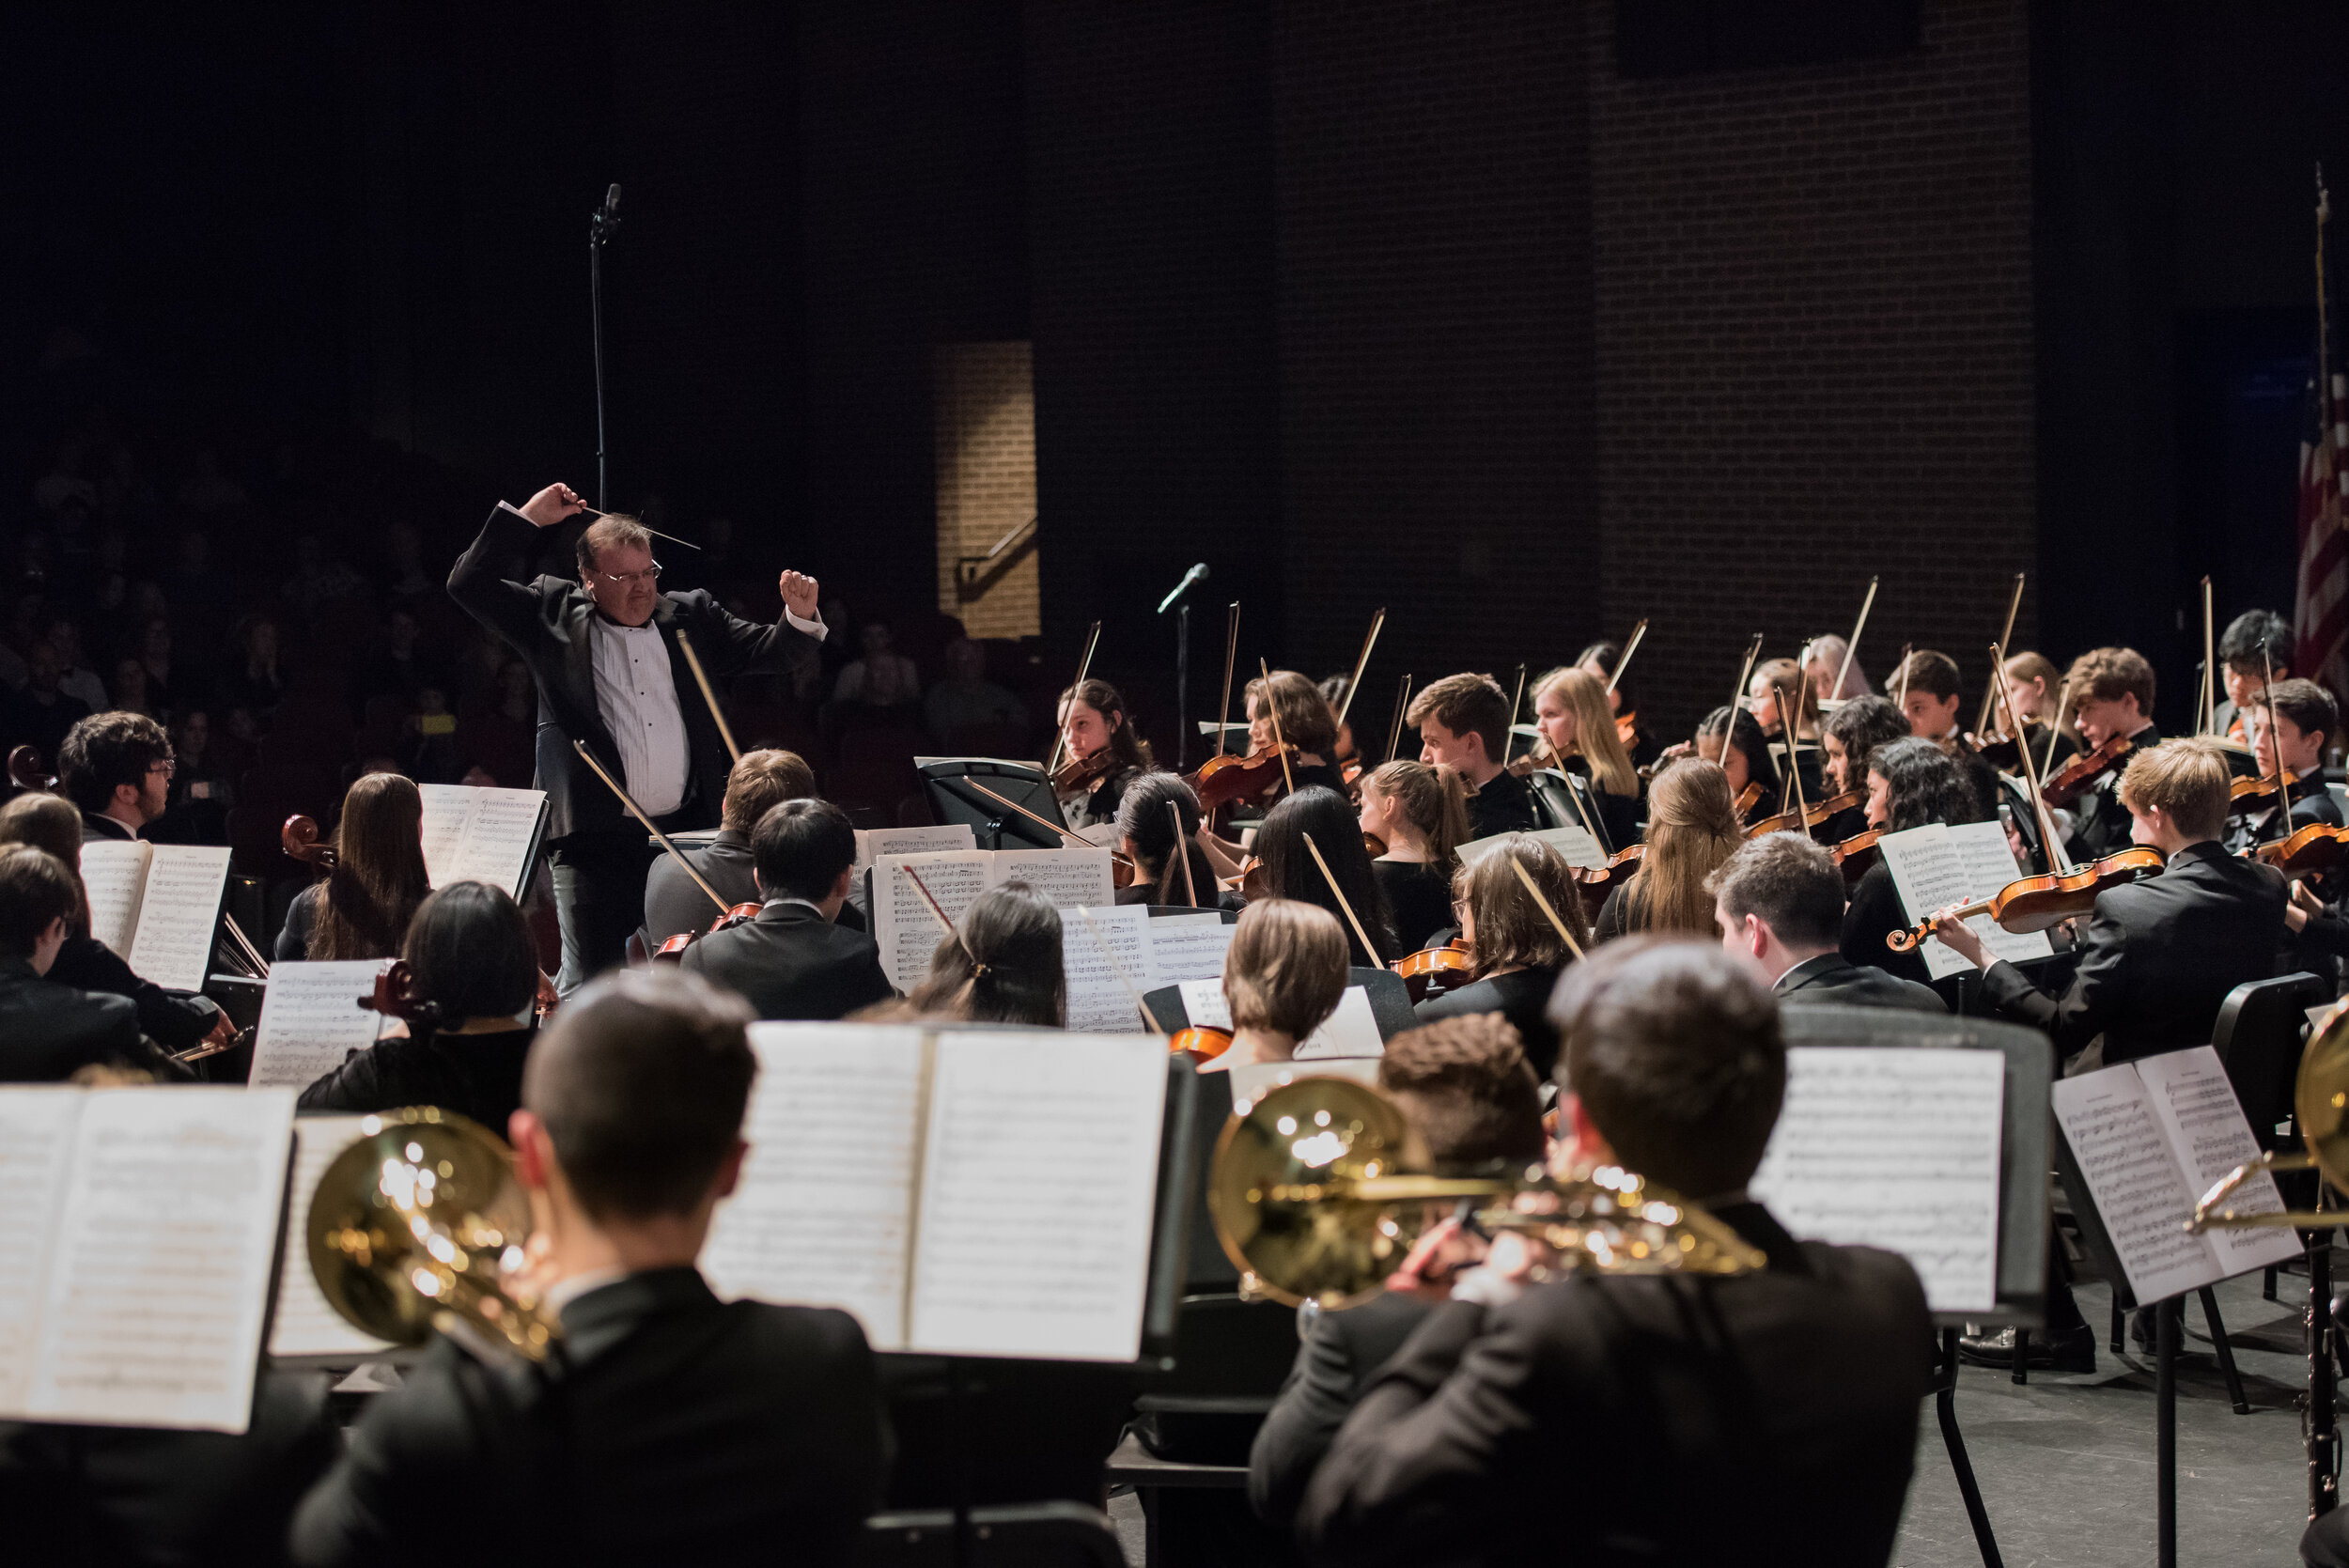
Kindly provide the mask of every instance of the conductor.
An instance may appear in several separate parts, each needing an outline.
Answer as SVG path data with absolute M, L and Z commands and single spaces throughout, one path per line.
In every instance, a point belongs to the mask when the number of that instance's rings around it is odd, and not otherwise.
M 730 758 L 677 644 L 683 633 L 711 678 L 806 669 L 816 662 L 824 634 L 816 579 L 786 569 L 779 579 L 785 617 L 772 627 L 745 622 L 725 612 L 706 590 L 661 593 L 651 535 L 636 519 L 614 513 L 598 517 L 577 541 L 577 582 L 544 575 L 528 583 L 501 580 L 494 564 L 534 548 L 534 531 L 554 526 L 585 509 L 576 491 L 556 482 L 518 508 L 501 501 L 452 570 L 447 587 L 458 604 L 516 650 L 535 677 L 539 698 L 536 784 L 550 797 L 547 836 L 563 949 L 557 989 L 567 995 L 597 972 L 624 961 L 628 938 L 642 919 L 646 872 L 654 853 L 647 835 L 575 753 L 580 741 L 665 831 L 710 826 L 717 821 Z

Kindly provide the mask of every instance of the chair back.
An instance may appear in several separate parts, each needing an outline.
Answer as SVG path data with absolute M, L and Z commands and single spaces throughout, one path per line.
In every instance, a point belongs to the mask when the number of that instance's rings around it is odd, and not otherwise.
M 2332 986 L 2315 974 L 2302 971 L 2238 986 L 2225 998 L 2214 1025 L 2213 1046 L 2225 1067 L 2261 1149 L 2268 1150 L 2286 1145 L 2292 1141 L 2276 1130 L 2293 1115 L 2293 1093 L 2308 1027 L 2306 1011 L 2332 1001 Z
M 966 1563 L 957 1557 L 953 1514 L 945 1509 L 886 1513 L 869 1517 L 856 1556 L 858 1568 L 1125 1568 L 1125 1560 L 1113 1524 L 1102 1511 L 1068 1499 L 1028 1503 L 981 1506 L 970 1510 L 970 1554 Z

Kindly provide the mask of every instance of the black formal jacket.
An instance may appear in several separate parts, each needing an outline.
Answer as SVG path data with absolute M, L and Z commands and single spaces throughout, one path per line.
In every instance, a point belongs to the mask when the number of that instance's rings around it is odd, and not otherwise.
M 1292 1368 L 1254 1439 L 1251 1454 L 1249 1492 L 1256 1514 L 1269 1525 L 1289 1527 L 1315 1470 L 1369 1381 L 1403 1345 L 1432 1309 L 1432 1303 L 1400 1293 L 1385 1292 L 1353 1308 L 1318 1312 L 1299 1347 Z
M 2150 724 L 2130 737 L 2132 751 L 2093 787 L 2072 802 L 2075 823 L 2071 842 L 2075 860 L 2094 860 L 2132 846 L 2133 817 L 2119 799 L 2118 781 L 2131 756 L 2160 742 L 2162 737 L 2157 726 Z
M 1929 986 L 1899 978 L 1875 966 L 1851 963 L 1837 953 L 1828 953 L 1798 963 L 1782 973 L 1772 988 L 1783 1006 L 1797 1006 L 1814 1003 L 1832 1003 L 1899 1008 L 1946 1016 L 1948 1009 L 1940 996 Z
M 139 836 L 117 819 L 86 810 L 81 813 L 82 824 L 82 841 L 85 845 L 94 842 L 135 842 Z
M 1878 1250 L 1794 1241 L 1760 1205 L 1736 1203 L 1713 1212 L 1769 1256 L 1768 1268 L 1737 1277 L 1570 1275 L 1495 1310 L 1452 1301 L 1434 1310 L 1362 1395 L 1311 1481 L 1299 1514 L 1299 1539 L 1315 1560 L 1355 1568 L 1442 1561 L 1690 1564 L 1762 1560 L 1881 1568 L 1890 1556 L 1913 1467 L 1920 1405 L 1929 1389 L 1934 1334 L 1921 1286 L 1906 1261 Z M 1580 1477 L 1588 1507 L 1562 1505 Z
M 586 832 L 642 833 L 621 804 L 572 751 L 572 740 L 583 741 L 613 778 L 625 784 L 616 748 L 598 706 L 588 628 L 595 605 L 578 580 L 543 576 L 527 584 L 500 580 L 495 565 L 508 554 L 536 549 L 540 532 L 517 512 L 499 506 L 451 571 L 447 588 L 461 608 L 514 648 L 534 675 L 539 698 L 536 785 L 549 794 L 549 842 Z M 676 640 L 680 629 L 688 634 L 707 674 L 715 681 L 741 675 L 809 668 L 818 660 L 819 640 L 782 621 L 764 627 L 739 620 L 718 605 L 707 590 L 661 594 L 651 619 L 665 644 L 692 756 L 686 801 L 671 821 L 687 827 L 715 823 L 731 760 Z
M 1545 1014 L 1562 970 L 1548 967 L 1532 967 L 1481 980 L 1418 1003 L 1414 1010 L 1420 1023 L 1499 1011 L 1517 1030 L 1527 1060 L 1539 1079 L 1547 1080 L 1554 1068 L 1560 1045 L 1557 1034 Z
M 855 1320 L 839 1311 L 719 1301 L 694 1268 L 643 1272 L 581 1296 L 565 1306 L 560 1358 L 542 1368 L 482 1361 L 438 1338 L 398 1389 L 379 1396 L 349 1435 L 349 1450 L 298 1510 L 292 1531 L 293 1560 L 313 1567 L 443 1560 L 458 1529 L 469 1560 L 558 1565 L 847 1563 L 884 1487 L 887 1441 L 873 1358 Z
M 2106 1064 L 2209 1043 L 2220 1004 L 2235 986 L 2274 976 L 2287 895 L 2282 877 L 2272 868 L 2229 855 L 2215 840 L 2180 848 L 2158 877 L 2102 893 L 2078 945 L 2078 958 L 2070 987 L 2060 999 L 2042 992 L 2012 963 L 1996 962 L 1984 972 L 1983 994 L 1998 1012 L 2049 1032 L 2061 1059 L 2069 1060 L 2102 1034 Z
M 670 855 L 662 854 L 651 863 L 646 881 L 644 938 L 648 954 L 672 935 L 706 932 L 718 913 L 708 895 Z M 747 833 L 723 828 L 711 842 L 704 846 L 678 846 L 688 862 L 731 907 L 745 902 L 758 902 L 754 865 Z
M 48 981 L 86 991 L 128 998 L 133 1004 L 141 1032 L 169 1051 L 184 1050 L 194 1046 L 210 1032 L 220 1013 L 216 1005 L 203 997 L 170 991 L 138 976 L 122 957 L 86 934 L 77 933 L 65 940 L 47 976 Z
M 767 905 L 755 920 L 703 938 L 687 949 L 681 966 L 745 997 L 763 1019 L 832 1020 L 895 994 L 880 966 L 877 945 L 869 936 L 832 924 L 810 905 L 777 901 Z
M 1504 771 L 1476 789 L 1467 802 L 1472 840 L 1512 831 L 1534 831 L 1541 826 L 1529 784 L 1525 780 Z
M 427 1104 L 459 1112 L 504 1139 L 512 1112 L 519 1108 L 523 1066 L 537 1032 L 535 1025 L 509 1032 L 444 1036 L 421 1024 L 413 1024 L 409 1037 L 389 1039 L 349 1053 L 342 1064 L 308 1086 L 297 1100 L 299 1110 L 348 1113 L 374 1112 Z
M 127 997 L 89 992 L 38 976 L 28 957 L 0 956 L 0 1082 L 57 1082 L 87 1064 L 118 1063 L 148 1067 L 152 1054 L 142 1039 L 134 1003 Z

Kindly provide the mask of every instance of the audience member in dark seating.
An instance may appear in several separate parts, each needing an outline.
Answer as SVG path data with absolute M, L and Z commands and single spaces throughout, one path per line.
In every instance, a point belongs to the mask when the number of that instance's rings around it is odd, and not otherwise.
M 202 707 L 183 708 L 171 731 L 175 753 L 175 771 L 168 793 L 166 813 L 147 831 L 149 838 L 162 843 L 226 846 L 226 812 L 234 800 L 234 785 L 214 747 L 210 711 Z
M 388 613 L 379 645 L 355 661 L 350 679 L 350 701 L 355 716 L 363 713 L 371 698 L 390 697 L 404 705 L 414 705 L 425 687 L 436 688 L 445 693 L 451 688 L 453 676 L 443 662 L 418 644 L 422 629 L 413 611 L 398 606 Z
M 911 660 L 894 651 L 893 634 L 886 621 L 866 621 L 859 629 L 860 657 L 843 666 L 834 682 L 832 700 L 837 704 L 873 708 L 893 708 L 913 705 L 920 697 L 919 675 Z
M 109 706 L 103 680 L 90 668 L 79 622 L 68 614 L 53 614 L 46 625 L 45 637 L 58 656 L 60 673 L 58 690 L 83 703 L 90 712 L 101 711 Z
M 1785 1006 L 1825 1002 L 1901 1008 L 1940 1015 L 1948 1011 L 1940 996 L 1928 986 L 1899 978 L 1879 968 L 1847 962 L 1839 947 L 1845 903 L 1843 877 L 1827 848 L 1800 833 L 1781 832 L 1745 843 L 1710 878 L 1724 949 L 1751 962 Z
M 727 774 L 719 832 L 707 846 L 678 846 L 690 866 L 724 900 L 727 908 L 760 898 L 751 840 L 754 829 L 776 804 L 816 796 L 814 772 L 797 753 L 776 748 L 746 752 Z M 649 954 L 675 934 L 706 931 L 722 911 L 678 862 L 664 853 L 651 864 L 646 882 L 644 944 Z
M 535 684 L 525 664 L 508 658 L 495 676 L 495 694 L 469 698 L 460 703 L 459 751 L 468 768 L 480 768 L 503 788 L 527 787 L 534 775 L 537 705 Z M 503 657 L 505 645 L 492 642 L 493 647 Z
M 60 748 L 57 760 L 60 790 L 81 810 L 84 842 L 105 839 L 128 841 L 166 810 L 175 764 L 169 739 L 160 723 L 142 713 L 114 711 L 94 715 L 74 724 Z
M 1455 878 L 1462 931 L 1476 967 L 1470 983 L 1420 1002 L 1414 1011 L 1423 1023 L 1491 1012 L 1501 1014 L 1517 1030 L 1525 1053 L 1537 1074 L 1547 1078 L 1555 1064 L 1559 1041 L 1545 1014 L 1559 976 L 1573 960 L 1573 950 L 1521 881 L 1512 863 L 1523 868 L 1586 952 L 1593 942 L 1589 929 L 1582 922 L 1580 893 L 1563 860 L 1542 840 L 1512 833 Z
M 414 993 L 436 1009 L 436 1019 L 411 1021 L 405 1038 L 390 1038 L 350 1053 L 344 1063 L 304 1089 L 298 1103 L 302 1110 L 350 1112 L 380 1111 L 410 1105 L 432 1105 L 468 1116 L 493 1131 L 502 1131 L 520 1104 L 524 1063 L 536 1034 L 535 1001 L 539 972 L 530 930 L 519 906 L 502 890 L 480 881 L 459 880 L 431 893 L 415 909 L 400 954 L 414 975 Z
M 348 789 L 334 837 L 338 862 L 326 878 L 303 890 L 293 900 L 272 953 L 277 959 L 341 960 L 388 958 L 399 955 L 412 914 L 430 890 L 421 845 L 422 800 L 415 783 L 395 772 L 369 772 L 357 779 Z
M 985 893 L 965 910 L 955 934 L 942 939 L 934 953 L 928 976 L 910 993 L 910 1003 L 917 1012 L 972 1021 L 1006 1023 L 1054 1029 L 1065 1027 L 1066 1001 L 1062 918 L 1048 897 L 1023 882 L 1011 881 Z
M 761 815 L 750 840 L 762 908 L 755 920 L 702 937 L 685 951 L 683 966 L 745 997 L 762 1019 L 833 1020 L 894 995 L 871 937 L 834 924 L 848 895 L 857 849 L 853 826 L 840 808 L 821 800 L 802 799 L 779 802 Z
M 0 848 L 0 1082 L 59 1082 L 86 1065 L 122 1062 L 143 1064 L 147 1055 L 132 1002 L 124 997 L 95 994 L 45 979 L 84 908 L 80 886 L 67 864 L 43 849 L 19 845 Z
M 264 615 L 248 616 L 230 633 L 236 653 L 221 681 L 222 695 L 233 705 L 243 706 L 259 716 L 267 716 L 283 699 L 285 684 L 279 666 L 279 629 L 276 623 Z
M 985 649 L 968 637 L 957 637 L 947 644 L 943 655 L 944 675 L 931 685 L 923 699 L 924 719 L 930 735 L 942 742 L 960 732 L 990 726 L 1025 727 L 1028 719 L 1024 706 L 1011 691 L 986 678 Z
M 152 691 L 146 668 L 142 660 L 134 655 L 126 654 L 114 661 L 112 686 L 114 710 L 140 714 L 159 720 L 163 712 L 162 705 Z
M 31 646 L 26 660 L 26 685 L 0 699 L 0 755 L 19 745 L 31 745 L 38 751 L 45 768 L 54 763 L 67 732 L 92 710 L 60 688 L 63 664 L 54 644 L 41 640 Z

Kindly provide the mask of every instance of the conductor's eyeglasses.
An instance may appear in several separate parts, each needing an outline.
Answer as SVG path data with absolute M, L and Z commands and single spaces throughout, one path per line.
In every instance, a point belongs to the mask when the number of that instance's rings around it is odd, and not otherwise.
M 631 586 L 641 582 L 648 585 L 657 584 L 661 575 L 662 567 L 657 560 L 650 563 L 647 568 L 642 572 L 620 574 L 598 572 L 598 577 L 608 583 L 624 588 Z

